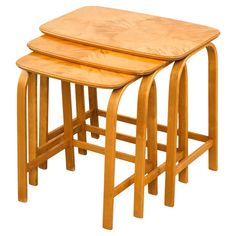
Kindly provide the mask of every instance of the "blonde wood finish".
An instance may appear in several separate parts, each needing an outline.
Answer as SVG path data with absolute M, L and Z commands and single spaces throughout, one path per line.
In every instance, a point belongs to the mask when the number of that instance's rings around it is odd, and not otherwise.
M 151 164 L 152 167 L 151 170 L 155 169 L 157 166 L 157 124 L 157 104 L 156 85 L 154 81 L 150 90 L 148 105 L 148 111 L 147 130 L 147 144 L 148 160 Z M 158 191 L 158 185 L 157 178 L 150 182 L 148 186 L 148 191 L 150 194 L 157 195 Z
M 131 143 L 135 144 L 136 142 L 136 137 L 129 135 L 124 134 L 122 133 L 118 133 L 117 131 L 116 135 L 116 139 Z M 86 125 L 85 127 L 86 131 L 93 133 L 98 134 L 105 136 L 105 129 L 104 129 L 89 125 Z M 166 151 L 166 145 L 159 143 L 157 143 L 157 145 L 152 146 L 152 148 L 155 147 L 158 149 L 156 150 L 165 151 Z M 147 147 L 147 144 L 146 145 Z
M 169 206 L 173 206 L 174 204 L 175 182 L 175 177 L 176 171 L 175 173 L 176 165 L 176 153 L 177 131 L 177 116 L 178 112 L 179 94 L 179 82 L 182 72 L 182 68 L 184 65 L 183 60 L 181 61 L 175 62 L 175 63 L 172 69 L 170 81 L 169 86 L 169 93 L 168 110 L 168 114 L 167 137 L 167 146 L 166 165 L 166 169 L 165 192 L 165 205 Z
M 132 175 L 119 184 L 114 188 L 114 196 L 116 196 L 122 192 L 134 183 L 134 180 L 135 174 Z
M 37 75 L 34 73 L 30 73 L 30 75 L 28 81 L 28 129 L 29 157 L 29 161 L 34 161 L 37 157 L 37 138 L 38 134 L 37 129 Z M 31 170 L 29 173 L 29 184 L 36 186 L 38 183 L 38 168 L 36 167 L 36 168 Z
M 40 75 L 40 102 L 39 121 L 39 145 L 41 146 L 48 142 L 48 122 L 49 96 L 49 81 L 48 77 Z M 41 164 L 38 166 L 42 169 L 47 169 L 47 162 L 45 162 Z
M 73 140 L 73 145 L 76 147 L 82 148 L 90 151 L 102 154 L 105 154 L 105 148 L 103 147 L 81 141 Z M 135 156 L 130 154 L 127 154 L 122 152 L 116 151 L 116 158 L 122 160 L 134 163 L 135 161 Z
M 37 156 L 37 159 L 32 160 L 34 161 L 29 162 L 27 166 L 27 170 L 30 171 L 33 169 L 37 168 L 40 164 L 44 163 L 50 158 L 68 147 L 70 142 L 68 141 L 64 141 L 64 140 L 54 146 L 46 152 L 43 153 Z
M 63 107 L 64 127 L 64 136 L 65 140 L 69 140 L 69 144 L 66 148 L 65 150 L 66 154 L 66 166 L 67 170 L 75 171 L 74 150 L 72 145 L 73 135 L 73 128 L 72 117 L 71 98 L 70 83 L 63 81 L 61 82 L 62 90 L 62 101 Z
M 104 193 L 103 216 L 103 227 L 107 229 L 112 229 L 113 225 L 113 214 L 114 196 L 115 198 L 114 191 L 115 164 L 116 132 L 117 113 L 118 107 L 121 97 L 123 93 L 127 87 L 127 85 L 122 88 L 117 90 L 113 90 L 113 91 L 109 100 L 107 111 L 106 128 L 105 152 L 105 157 L 104 180 Z
M 186 158 L 179 163 L 176 168 L 176 174 L 181 173 L 185 168 L 186 170 L 186 166 L 188 166 L 190 164 L 199 157 L 206 151 L 211 149 L 213 146 L 213 140 L 209 140 L 203 144 L 197 149 Z
M 143 217 L 144 198 L 145 164 L 146 137 L 147 122 L 148 112 L 148 108 L 149 94 L 155 97 L 155 92 L 150 93 L 150 90 L 153 85 L 155 76 L 160 71 L 158 70 L 151 75 L 144 77 L 142 81 L 139 89 L 138 100 L 137 117 L 136 128 L 136 144 L 135 175 L 134 198 L 134 216 L 141 218 Z M 152 110 L 153 114 L 156 111 Z M 154 129 L 155 133 L 156 136 L 156 129 Z M 152 156 L 152 161 L 154 158 Z M 153 100 L 151 99 L 151 101 L 155 101 Z M 156 127 L 156 122 L 155 125 Z M 156 149 L 156 144 L 155 147 Z
M 39 53 L 58 58 L 64 59 L 68 61 L 102 69 L 129 74 L 142 75 L 150 74 L 159 68 L 167 65 L 171 62 L 166 61 L 150 59 L 149 58 L 134 56 L 129 54 L 121 53 L 109 50 L 88 46 L 81 44 L 44 35 L 40 37 L 33 40 L 28 43 L 28 47 L 32 50 Z
M 113 50 L 131 53 L 133 55 L 138 55 L 155 58 L 170 60 L 178 60 L 184 58 L 192 52 L 205 45 L 214 39 L 219 35 L 219 31 L 209 27 L 181 21 L 155 16 L 121 10 L 99 7 L 84 7 L 53 20 L 41 26 L 40 29 L 44 33 L 69 40 Z
M 86 128 L 86 131 L 96 134 L 102 135 L 105 136 L 106 134 L 106 130 L 104 129 L 89 125 L 86 125 L 85 130 Z M 128 142 L 133 143 L 135 144 L 136 140 L 137 139 L 133 136 L 123 134 L 119 133 L 116 133 L 116 139 Z
M 81 85 L 85 85 L 93 87 L 108 88 L 119 88 L 139 78 L 135 75 L 129 75 L 107 71 L 77 64 L 57 59 L 33 52 L 33 53 L 27 55 L 23 57 L 17 61 L 17 65 L 21 68 L 32 72 L 48 76 L 49 77 L 60 79 L 64 81 L 76 83 Z
M 135 175 L 134 173 L 133 175 L 132 175 L 123 181 L 115 187 L 114 191 L 114 195 L 116 196 L 130 186 L 134 183 Z M 146 169 L 145 171 L 146 173 L 150 171 L 152 167 L 151 167 L 150 163 L 149 166 L 147 160 L 146 162 L 145 169 Z
M 188 134 L 188 138 L 191 139 L 203 142 L 205 142 L 209 140 L 209 137 L 206 135 L 201 134 L 194 132 L 189 131 Z M 160 124 L 158 124 L 157 127 L 158 131 L 165 132 L 167 132 L 167 126 Z M 177 132 L 178 136 L 180 134 L 180 130 L 178 128 Z
M 58 127 L 48 133 L 48 140 L 49 140 L 56 137 L 57 136 L 63 133 L 64 131 L 64 125 L 62 125 Z M 73 124 L 73 129 L 75 134 L 76 133 L 76 129 L 78 133 L 80 130 L 77 124 L 77 118 L 75 118 L 72 120 Z M 87 120 L 91 115 L 92 111 L 88 110 L 90 111 L 87 111 L 85 114 Z
M 90 123 L 91 125 L 99 127 L 98 110 L 98 103 L 97 94 L 97 90 L 96 88 L 88 87 L 89 99 L 89 107 L 91 111 L 92 109 L 92 113 L 90 117 Z M 99 137 L 99 135 L 95 133 L 91 133 L 91 136 L 94 138 L 98 139 Z
M 80 125 L 81 129 L 79 133 L 78 131 L 78 140 L 85 141 L 86 143 L 86 138 L 85 121 L 86 117 L 85 116 L 85 109 L 84 92 L 84 86 L 78 85 L 76 83 L 75 87 L 76 93 L 76 101 L 77 119 L 77 124 Z M 87 151 L 82 149 L 80 149 L 78 150 L 80 154 L 85 155 L 87 154 Z
M 205 135 L 189 131 L 188 134 L 188 138 L 191 139 L 203 142 L 205 142 L 209 140 L 209 137 Z M 123 122 L 136 125 L 136 121 L 137 122 L 135 118 L 118 114 L 117 116 L 117 120 Z M 157 124 L 157 130 L 163 132 L 167 132 L 167 126 L 161 124 Z M 106 111 L 98 109 L 98 115 L 104 117 L 106 117 Z M 177 130 L 178 135 L 179 134 L 179 130 Z M 160 150 L 159 148 L 158 150 Z
M 64 141 L 64 133 L 61 134 L 51 139 L 44 144 L 38 148 L 37 152 L 37 156 L 42 154 L 46 152 L 58 144 Z
M 145 185 L 149 184 L 150 183 L 156 178 L 157 178 L 157 176 L 161 175 L 166 169 L 166 164 L 165 162 L 163 163 L 159 166 L 155 168 L 150 171 L 149 172 L 145 177 Z M 176 155 L 176 160 L 179 161 L 183 158 L 183 153 L 182 151 L 178 151 Z
M 212 44 L 211 44 L 207 47 L 208 55 L 208 84 L 209 82 L 208 91 L 208 110 L 209 115 L 208 116 L 209 122 L 208 120 L 209 125 L 208 132 L 209 137 L 213 140 L 213 145 L 211 149 L 209 149 L 209 169 L 217 171 L 218 167 L 218 59 L 216 47 Z
M 26 111 L 27 86 L 29 75 L 26 71 L 22 71 L 18 82 L 17 93 L 17 140 L 18 162 L 18 200 L 22 202 L 26 202 L 27 200 L 27 132 Z
M 180 162 L 188 158 L 188 77 L 187 66 L 185 65 L 184 69 L 183 67 L 182 77 L 180 80 L 180 84 L 179 103 L 179 140 L 178 138 L 179 144 L 179 150 L 183 151 L 183 158 Z M 188 167 L 186 167 L 183 171 L 179 173 L 179 181 L 185 183 L 189 182 L 188 181 Z
M 181 75 L 184 68 L 188 59 L 196 53 L 197 51 L 189 55 L 184 59 L 176 62 L 172 70 L 171 75 L 169 89 L 168 115 L 167 138 L 167 146 L 166 169 L 165 198 L 165 205 L 170 206 L 174 206 L 175 183 L 176 167 L 176 151 L 177 129 L 177 116 L 178 112 L 180 80 L 182 79 Z M 218 71 L 217 62 L 217 55 L 215 47 L 212 43 L 209 44 L 204 47 L 207 48 L 208 53 L 209 67 L 209 130 L 211 130 L 211 135 L 210 140 L 214 139 L 212 149 L 209 153 L 214 153 L 214 155 L 209 155 L 209 167 L 212 163 L 212 167 L 216 167 L 218 158 L 217 151 L 218 146 L 217 139 L 217 69 Z M 186 168 L 189 163 L 189 157 L 182 162 L 187 164 L 183 166 Z

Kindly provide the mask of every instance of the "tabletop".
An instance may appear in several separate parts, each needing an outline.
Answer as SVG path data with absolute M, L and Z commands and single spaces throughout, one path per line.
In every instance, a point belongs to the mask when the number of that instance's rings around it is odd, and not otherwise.
M 140 75 L 145 75 L 150 74 L 163 67 L 167 66 L 171 62 L 160 60 L 156 60 L 148 58 L 135 56 L 128 54 L 116 52 L 109 50 L 88 46 L 81 44 L 68 41 L 45 35 L 40 37 L 33 40 L 28 43 L 28 47 L 32 50 L 39 53 L 63 59 L 73 62 L 98 68 L 103 69 L 124 73 Z
M 139 76 L 135 75 L 130 75 L 103 70 L 90 67 L 62 60 L 44 55 L 34 52 L 33 52 L 17 60 L 17 66 L 27 71 L 36 73 L 48 76 L 53 78 L 60 79 L 66 81 L 88 86 L 93 87 L 116 89 L 122 87 L 127 84 L 139 78 Z
M 133 55 L 137 55 L 151 58 L 169 60 L 178 60 L 183 58 L 192 52 L 202 47 L 217 37 L 221 33 L 216 29 L 205 26 L 167 18 L 109 8 L 92 6 L 81 8 L 42 25 L 40 28 L 43 33 L 88 45 L 129 53 Z

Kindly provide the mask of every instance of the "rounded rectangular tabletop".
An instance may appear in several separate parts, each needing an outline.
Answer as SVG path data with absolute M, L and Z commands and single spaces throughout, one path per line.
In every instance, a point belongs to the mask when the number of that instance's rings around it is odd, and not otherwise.
M 130 75 L 103 70 L 90 67 L 70 62 L 51 57 L 46 56 L 38 53 L 33 52 L 19 59 L 16 64 L 19 67 L 30 72 L 34 72 L 40 74 L 70 82 L 93 87 L 106 88 L 110 88 L 114 89 L 119 88 L 139 78 L 139 76 L 135 75 Z
M 159 59 L 170 60 L 178 60 L 184 58 L 190 53 L 205 45 L 217 37 L 220 32 L 216 29 L 196 24 L 166 18 L 121 10 L 99 7 L 92 7 L 84 7 L 46 23 L 40 27 L 41 31 L 47 34 L 81 43 L 129 53 L 135 55 Z
M 34 51 L 44 54 L 74 62 L 94 67 L 101 69 L 111 70 L 117 72 L 132 74 L 141 75 L 145 75 L 150 74 L 156 71 L 156 70 L 169 64 L 171 62 L 160 60 L 156 60 L 148 58 L 135 56 L 128 54 L 121 53 L 99 48 L 88 46 L 81 44 L 44 35 L 29 42 L 28 47 Z

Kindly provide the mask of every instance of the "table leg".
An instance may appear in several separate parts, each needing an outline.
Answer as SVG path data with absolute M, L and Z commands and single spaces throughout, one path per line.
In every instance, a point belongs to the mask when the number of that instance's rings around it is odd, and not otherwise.
M 188 77 L 187 66 L 185 65 L 182 72 L 182 76 L 180 80 L 180 84 L 179 103 L 179 150 L 184 152 L 183 153 L 183 160 L 187 158 L 188 158 Z M 179 181 L 185 183 L 189 182 L 188 181 L 188 168 L 187 166 L 184 170 L 179 173 Z
M 150 92 L 148 104 L 148 113 L 147 132 L 147 142 L 148 160 L 151 164 L 152 168 L 150 169 L 154 170 L 157 166 L 157 116 L 157 104 L 156 85 L 154 80 L 151 88 Z M 157 195 L 158 191 L 158 185 L 157 178 L 148 184 L 148 191 L 150 194 Z
M 28 81 L 28 128 L 29 156 L 29 161 L 34 161 L 37 157 L 37 74 L 33 73 L 30 73 Z M 37 167 L 35 168 L 29 172 L 29 184 L 34 185 L 34 186 L 38 184 L 38 169 Z
M 41 75 L 40 78 L 40 105 L 39 120 L 39 145 L 41 146 L 45 144 L 48 140 L 48 117 L 49 99 L 49 78 L 46 76 Z M 47 169 L 47 161 L 46 161 L 38 166 L 41 168 L 42 169 Z
M 117 112 L 119 103 L 122 95 L 128 85 L 120 89 L 114 90 L 113 91 L 108 104 L 106 119 L 106 129 L 105 152 L 105 157 L 104 180 L 104 194 L 103 217 L 103 227 L 107 229 L 112 229 L 113 225 L 113 216 L 114 194 L 114 190 L 115 168 L 115 164 L 116 142 L 116 134 L 117 116 Z
M 182 73 L 182 61 L 179 61 L 174 64 L 171 74 L 170 82 L 169 87 L 169 92 L 168 111 L 168 115 L 167 138 L 167 146 L 166 163 L 166 167 L 165 190 L 165 205 L 169 206 L 173 206 L 174 204 L 175 185 L 176 167 L 176 153 L 177 149 L 176 145 L 177 139 L 177 117 L 178 113 L 179 95 L 180 77 Z
M 97 94 L 97 89 L 92 87 L 88 87 L 89 97 L 89 107 L 91 111 L 92 109 L 92 114 L 90 118 L 90 121 L 91 125 L 98 127 L 99 127 L 98 113 L 98 109 Z M 97 139 L 99 138 L 99 134 L 93 133 L 91 133 L 91 135 L 92 137 Z
M 135 177 L 134 184 L 135 182 L 134 191 L 134 216 L 139 218 L 143 218 L 144 198 L 144 192 L 145 162 L 146 140 L 147 121 L 148 113 L 148 105 L 150 92 L 154 79 L 154 78 L 158 71 L 157 71 L 151 75 L 144 77 L 142 81 L 139 89 L 138 102 L 137 114 L 136 131 L 136 149 L 135 154 L 136 152 L 135 159 Z M 153 157 L 149 156 L 154 163 L 156 161 L 154 155 L 153 149 L 149 150 L 150 155 L 152 152 Z M 156 94 L 154 93 L 155 88 L 153 87 L 153 91 L 151 92 L 151 96 Z M 150 125 L 153 125 L 153 121 L 151 123 Z M 155 149 L 157 144 L 155 142 Z M 152 98 L 150 102 L 153 102 Z M 155 112 L 153 109 L 153 115 Z M 152 142 L 155 140 L 153 138 Z M 151 141 L 149 138 L 149 142 Z M 155 134 L 156 136 L 156 131 Z M 153 135 L 154 138 L 154 134 Z
M 66 148 L 66 166 L 67 170 L 71 170 L 71 171 L 75 170 L 74 150 L 72 143 L 73 139 L 73 129 L 72 116 L 71 97 L 70 83 L 62 81 L 61 83 L 62 87 L 62 95 L 63 107 L 64 127 L 64 138 L 69 142 L 67 147 Z
M 208 74 L 209 78 L 208 84 L 209 82 L 208 92 L 209 96 L 208 101 L 208 110 L 209 114 L 208 116 L 209 122 L 208 120 L 209 128 L 209 138 L 213 140 L 213 145 L 209 150 L 209 169 L 217 171 L 218 167 L 218 60 L 216 47 L 212 44 L 212 43 L 207 46 L 208 56 Z
M 86 141 L 86 137 L 85 122 L 86 117 L 85 116 L 85 109 L 84 92 L 84 86 L 75 84 L 76 94 L 77 114 L 78 124 L 80 125 L 81 129 L 78 133 L 78 140 L 87 142 Z M 85 155 L 87 154 L 87 150 L 81 149 L 79 149 L 79 153 L 83 155 Z
M 22 202 L 26 202 L 27 200 L 27 132 L 26 111 L 26 106 L 27 90 L 27 86 L 29 75 L 26 71 L 22 71 L 18 82 L 17 95 L 17 137 L 18 159 L 18 200 Z

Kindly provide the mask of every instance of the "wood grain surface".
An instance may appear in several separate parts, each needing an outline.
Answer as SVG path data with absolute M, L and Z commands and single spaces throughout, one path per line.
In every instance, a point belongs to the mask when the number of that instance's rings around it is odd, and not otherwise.
M 94 7 L 84 7 L 53 20 L 41 26 L 40 29 L 43 33 L 89 45 L 97 46 L 110 49 L 148 57 L 169 60 L 178 60 L 185 57 L 193 51 L 205 45 L 217 37 L 220 32 L 216 29 L 200 25 L 171 19 L 167 18 L 120 10 L 101 7 Z
M 21 58 L 17 61 L 17 65 L 21 68 L 28 71 L 48 76 L 49 77 L 60 79 L 64 81 L 73 82 L 78 84 L 85 85 L 93 87 L 108 88 L 119 88 L 139 78 L 139 76 L 133 75 L 128 75 L 120 73 L 115 73 L 115 72 L 98 69 L 62 60 L 55 58 L 50 57 L 37 53 L 33 52 Z
M 161 67 L 167 66 L 170 62 L 161 60 L 156 60 L 148 58 L 135 56 L 129 54 L 116 52 L 114 51 L 99 48 L 88 46 L 81 44 L 44 35 L 40 37 L 33 40 L 28 43 L 28 47 L 34 51 L 37 52 L 55 57 L 64 59 L 69 61 L 78 63 L 102 69 L 111 70 L 117 72 L 127 73 L 129 74 L 146 75 L 152 73 Z

